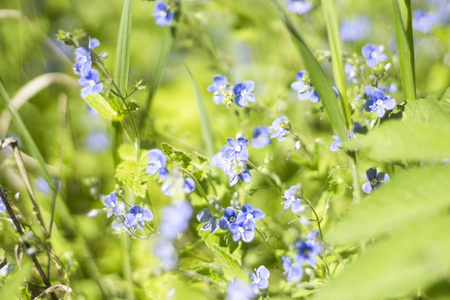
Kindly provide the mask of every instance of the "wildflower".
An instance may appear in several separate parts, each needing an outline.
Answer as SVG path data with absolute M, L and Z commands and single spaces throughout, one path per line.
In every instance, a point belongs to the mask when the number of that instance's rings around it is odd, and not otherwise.
M 347 78 L 347 82 L 354 82 L 356 85 L 358 82 L 356 78 L 356 67 L 348 63 L 345 66 L 345 73 L 346 73 L 348 77 Z
M 291 186 L 288 190 L 285 191 L 283 196 L 281 197 L 287 200 L 281 203 L 284 204 L 284 209 L 288 209 L 291 208 L 292 213 L 297 213 L 304 212 L 307 208 L 303 206 L 301 202 L 301 198 L 298 196 L 301 196 L 302 192 L 302 188 L 300 184 L 299 184 Z
M 369 18 L 365 16 L 360 16 L 355 19 L 351 20 L 342 20 L 340 26 L 340 34 L 342 41 L 349 42 L 355 42 L 359 41 L 368 36 L 371 30 L 371 22 Z
M 309 99 L 311 102 L 316 103 L 320 101 L 320 97 L 317 92 L 313 87 L 313 85 L 310 79 L 309 74 L 305 71 L 301 71 L 296 74 L 296 77 L 297 81 L 296 81 L 291 84 L 291 88 L 297 91 L 299 100 L 300 100 L 304 101 Z M 338 97 L 338 93 L 337 89 L 333 86 L 333 90 L 336 96 L 337 97 Z
M 291 11 L 298 14 L 304 14 L 311 10 L 313 8 L 313 4 L 311 2 L 304 0 L 286 0 L 285 3 L 287 8 Z
M 226 90 L 226 85 L 228 81 L 226 77 L 222 75 L 215 75 L 213 78 L 213 84 L 208 87 L 207 90 L 208 92 L 212 92 L 214 93 L 213 98 L 214 103 L 218 105 L 223 103 L 224 96 L 222 92 L 225 88 Z
M 161 27 L 165 26 L 169 26 L 173 20 L 174 14 L 163 1 L 158 1 L 155 6 L 153 16 L 156 20 L 156 24 Z
M 132 227 L 128 219 L 124 215 L 120 215 L 119 217 L 112 222 L 112 227 L 115 231 L 122 232 L 124 231 L 125 232 L 129 234 L 131 234 Z
M 383 53 L 384 49 L 384 46 L 380 45 L 376 46 L 378 45 L 366 44 L 362 49 L 362 55 L 366 58 L 366 62 L 367 66 L 371 67 L 375 67 L 379 62 L 384 62 L 387 58 L 387 56 Z
M 74 66 L 74 69 L 75 73 L 82 77 L 84 77 L 88 76 L 90 71 L 91 71 L 92 66 L 92 62 L 91 55 L 90 51 L 82 47 L 78 47 L 75 51 L 76 62 Z
M 247 243 L 252 241 L 254 237 L 254 229 L 252 229 L 249 225 L 244 222 L 237 222 L 229 224 L 229 230 L 233 235 L 232 239 L 236 242 L 240 240 L 241 239 L 245 242 Z
M 245 81 L 242 83 L 238 83 L 234 85 L 233 90 L 233 91 L 235 95 L 235 103 L 240 107 L 247 106 L 247 101 L 250 102 L 254 102 L 255 98 L 253 94 L 251 93 L 254 89 L 254 82 L 252 81 Z
M 225 169 L 223 170 L 230 168 L 231 166 L 232 159 L 229 159 L 224 156 L 224 154 L 225 150 L 229 149 L 229 146 L 227 144 L 220 149 L 220 152 L 213 156 L 212 160 L 211 161 L 212 164 L 220 168 L 221 169 Z
M 365 110 L 368 112 L 372 112 L 376 111 L 378 118 L 382 118 L 385 116 L 386 110 L 393 110 L 396 106 L 396 101 L 391 96 L 387 96 L 384 92 L 376 88 L 372 88 L 371 86 L 365 86 L 365 92 L 368 98 L 365 105 Z
M 272 133 L 270 136 L 271 140 L 273 138 L 277 138 L 278 142 L 283 140 L 288 136 L 289 132 L 289 122 L 287 117 L 283 116 L 278 119 L 274 120 L 271 127 Z M 287 128 L 288 130 L 285 129 Z
M 337 135 L 333 135 L 332 133 L 332 138 L 335 139 L 335 140 L 330 147 L 330 150 L 334 152 L 335 152 L 342 148 L 342 143 L 340 137 Z M 353 137 L 354 140 L 356 138 L 355 134 L 357 131 L 357 130 L 361 128 L 361 127 L 362 126 L 355 122 L 354 124 L 352 137 Z M 347 139 L 350 140 L 351 138 L 350 132 L 351 131 L 347 130 Z
M 248 204 L 244 204 L 240 213 L 238 214 L 236 222 L 241 223 L 248 224 L 251 229 L 255 229 L 256 225 L 255 221 L 263 219 L 266 215 L 259 209 L 254 209 L 252 205 Z
M 229 177 L 230 186 L 232 186 L 236 184 L 239 180 L 239 179 L 243 181 L 243 182 L 247 182 L 251 181 L 251 175 L 249 171 L 247 170 L 247 166 L 245 162 L 235 160 L 231 163 L 230 167 L 224 170 L 225 172 Z
M 127 218 L 132 228 L 136 230 L 137 225 L 141 230 L 143 230 L 145 225 L 145 221 L 149 222 L 153 220 L 153 215 L 149 209 L 148 208 L 144 208 L 144 210 L 141 206 L 137 205 L 133 205 L 135 206 L 132 206 L 128 214 L 127 213 Z
M 378 88 L 384 92 L 385 93 L 393 93 L 397 92 L 397 88 L 398 89 L 396 84 L 394 83 L 390 83 L 392 84 L 388 84 L 385 88 L 384 86 L 380 84 Z
M 121 213 L 125 210 L 125 205 L 121 201 L 117 201 L 117 198 L 113 191 L 112 193 L 104 197 L 102 203 L 106 206 L 105 210 L 109 210 L 106 217 L 110 218 L 113 214 L 120 217 Z
M 365 177 L 369 182 L 364 183 L 362 186 L 363 191 L 368 194 L 371 193 L 373 189 L 377 188 L 380 184 L 385 183 L 389 183 L 390 179 L 389 175 L 383 172 L 377 173 L 377 169 L 369 168 L 365 173 Z
M 229 159 L 237 159 L 241 161 L 246 161 L 249 157 L 249 153 L 246 147 L 250 144 L 249 143 L 247 139 L 243 137 L 239 137 L 236 141 L 232 138 L 227 138 L 227 142 L 230 147 L 224 151 L 224 157 L 228 158 Z
M 284 272 L 281 274 L 286 275 L 287 273 L 287 282 L 295 281 L 299 281 L 302 279 L 303 273 L 303 269 L 302 264 L 297 261 L 295 261 L 293 265 L 290 257 L 283 256 L 281 259 L 283 262 L 283 266 Z
M 430 12 L 426 12 L 420 9 L 418 9 L 413 12 L 413 29 L 417 31 L 419 31 L 425 34 L 427 34 L 431 33 L 432 29 L 436 26 L 438 22 L 437 15 L 434 13 Z
M 6 208 L 6 207 L 4 203 L 2 198 L 0 196 L 0 212 L 5 212 Z
M 268 281 L 269 276 L 270 278 L 270 273 L 268 269 L 264 266 L 263 265 L 256 269 L 255 268 L 255 273 L 250 272 L 250 277 L 252 280 L 253 288 L 253 292 L 254 290 L 255 294 L 261 289 L 266 289 L 268 286 L 269 282 Z
M 84 142 L 87 148 L 91 151 L 97 153 L 99 153 L 109 149 L 110 145 L 110 137 L 105 131 L 99 130 L 94 130 L 86 136 Z
M 14 268 L 12 264 L 9 262 L 7 262 L 0 270 L 0 275 L 4 277 L 6 277 L 11 271 L 12 273 L 13 268 Z
M 166 163 L 167 159 L 166 157 L 161 150 L 157 149 L 151 149 L 153 150 L 149 150 L 148 155 L 149 165 L 146 169 L 146 173 L 150 174 L 151 175 L 158 174 L 159 178 L 163 180 L 167 179 L 168 175 L 168 171 L 166 168 Z
M 43 177 L 38 177 L 34 182 L 34 184 L 37 190 L 41 193 L 47 195 L 51 193 L 51 189 L 47 182 Z
M 253 131 L 253 135 L 254 139 L 252 141 L 252 147 L 258 149 L 262 148 L 272 143 L 269 136 L 270 134 L 270 127 L 268 126 L 258 126 L 260 127 L 255 127 Z
M 222 217 L 220 218 L 219 223 L 220 228 L 224 230 L 229 230 L 229 225 L 235 223 L 237 218 L 237 211 L 232 207 L 230 206 L 225 209 Z
M 100 45 L 100 43 L 98 39 L 94 38 L 89 38 L 88 49 L 91 50 L 92 50 Z
M 237 279 L 236 279 L 229 283 L 228 282 L 226 300 L 248 300 L 252 299 L 255 295 L 253 288 L 249 285 L 244 283 Z
M 315 266 L 316 264 L 316 256 L 318 256 L 322 250 L 322 249 L 321 245 L 316 242 L 316 237 L 318 232 L 314 231 L 307 234 L 307 240 L 303 241 L 299 241 L 296 243 L 296 247 L 298 251 L 296 255 L 296 261 L 300 262 L 302 264 L 308 260 L 310 266 Z
M 212 233 L 218 229 L 219 227 L 219 222 L 218 222 L 216 217 L 212 215 L 211 214 L 209 209 L 206 208 L 202 210 L 197 214 L 197 220 L 202 223 L 207 222 L 207 223 L 200 228 L 204 231 L 210 229 L 210 233 Z
M 160 227 L 162 237 L 167 240 L 174 240 L 176 237 L 187 229 L 189 225 L 189 221 L 192 215 L 193 211 L 192 206 L 186 201 L 181 201 L 183 202 L 173 204 L 164 208 L 162 211 L 162 220 Z
M 176 196 L 174 197 L 179 197 L 185 194 L 189 194 L 195 191 L 195 181 L 191 178 L 184 178 L 178 171 L 174 171 L 168 178 L 161 187 L 161 191 L 167 196 L 171 197 Z
M 170 270 L 176 267 L 176 250 L 174 246 L 171 241 L 168 241 L 164 239 L 159 239 L 157 243 L 153 249 L 153 253 L 160 261 L 164 270 Z
M 91 69 L 88 74 L 88 75 L 79 79 L 78 82 L 80 85 L 86 87 L 82 89 L 81 94 L 82 98 L 86 97 L 91 94 L 98 94 L 102 91 L 104 87 L 102 82 L 98 82 L 99 80 L 99 74 L 97 70 L 93 69 Z

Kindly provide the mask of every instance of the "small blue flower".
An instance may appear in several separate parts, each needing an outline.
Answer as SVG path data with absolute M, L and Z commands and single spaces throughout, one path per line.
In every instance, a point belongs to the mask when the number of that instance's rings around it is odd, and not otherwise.
M 182 187 L 183 191 L 187 194 L 189 194 L 195 191 L 196 187 L 195 185 L 195 181 L 191 178 L 185 178 L 185 180 Z
M 104 197 L 102 203 L 106 206 L 105 210 L 109 210 L 106 217 L 110 218 L 113 214 L 117 216 L 120 216 L 123 211 L 125 210 L 125 206 L 123 202 L 118 201 L 116 196 L 113 192 L 108 195 Z
M 385 93 L 393 93 L 397 92 L 398 89 L 396 84 L 394 83 L 390 83 L 392 84 L 388 84 L 385 88 L 384 86 L 380 84 L 378 88 L 384 92 Z
M 354 82 L 356 85 L 358 82 L 356 78 L 357 74 L 356 73 L 357 70 L 355 66 L 354 66 L 349 63 L 348 62 L 345 66 L 345 72 L 347 76 L 347 82 Z
M 376 88 L 372 88 L 371 86 L 366 86 L 364 90 L 368 98 L 365 105 L 365 110 L 368 112 L 372 112 L 376 111 L 378 117 L 381 118 L 385 117 L 386 110 L 393 110 L 396 106 L 396 101 L 391 96 L 387 96 L 384 92 Z
M 362 54 L 366 59 L 366 63 L 368 67 L 374 67 L 380 62 L 384 62 L 387 58 L 387 56 L 383 53 L 384 49 L 384 46 L 380 45 L 376 46 L 378 45 L 366 44 L 362 49 Z
M 149 166 L 146 169 L 146 173 L 147 173 L 151 175 L 158 174 L 159 178 L 163 179 L 161 180 L 166 180 L 168 177 L 169 172 L 166 168 L 166 163 L 167 159 L 163 152 L 161 150 L 157 149 L 151 149 L 148 153 Z
M 313 4 L 309 1 L 303 0 L 286 0 L 285 3 L 287 8 L 291 11 L 298 14 L 304 14 L 308 12 L 313 8 Z
M 335 135 L 331 134 L 332 138 L 335 139 L 335 140 L 330 147 L 330 150 L 334 152 L 335 152 L 342 148 L 342 143 L 340 137 L 337 135 Z M 361 128 L 361 125 L 355 122 L 354 124 L 352 137 L 350 136 L 350 132 L 351 131 L 347 130 L 347 139 L 349 140 L 353 137 L 354 140 L 356 138 L 355 134 L 357 131 L 357 130 Z
M 165 239 L 171 241 L 177 238 L 179 234 L 183 233 L 187 229 L 189 225 L 189 221 L 193 213 L 192 206 L 186 201 L 181 202 L 173 204 L 165 207 L 162 211 L 162 221 L 160 227 L 161 232 L 161 236 Z
M 225 169 L 224 168 L 225 173 L 229 176 L 230 187 L 236 184 L 239 180 L 239 179 L 243 181 L 244 182 L 250 182 L 251 180 L 251 175 L 249 171 L 247 170 L 247 166 L 245 162 L 234 160 L 231 164 L 229 168 Z
M 98 39 L 94 38 L 90 39 L 92 38 L 89 38 L 89 42 L 88 49 L 91 50 L 92 50 L 100 45 L 100 43 Z
M 340 26 L 340 34 L 342 41 L 347 42 L 356 42 L 361 40 L 368 36 L 371 30 L 371 22 L 369 18 L 365 16 L 360 16 L 355 19 L 351 20 L 342 20 Z
M 2 198 L 1 197 L 0 195 L 0 212 L 3 212 L 1 213 L 5 212 L 6 208 L 5 204 L 4 203 Z
M 284 116 L 283 116 L 278 119 L 274 120 L 271 127 L 272 134 L 270 135 L 270 139 L 277 138 L 278 142 L 283 140 L 287 137 L 289 132 L 285 129 L 289 126 L 287 126 L 288 118 Z
M 260 127 L 255 127 L 253 131 L 253 135 L 254 139 L 252 141 L 252 147 L 258 149 L 263 148 L 268 145 L 272 142 L 269 136 L 270 136 L 270 127 L 268 126 L 258 126 Z
M 99 130 L 94 130 L 86 136 L 84 140 L 84 144 L 86 145 L 87 149 L 93 152 L 98 153 L 104 152 L 110 148 L 110 137 L 105 131 Z
M 250 93 L 254 90 L 254 82 L 252 81 L 245 81 L 242 83 L 238 83 L 234 85 L 233 90 L 233 91 L 235 95 L 235 103 L 240 107 L 247 106 L 247 101 L 250 102 L 254 102 L 255 98 L 253 94 Z
M 227 142 L 230 147 L 224 151 L 224 156 L 229 159 L 237 159 L 241 161 L 246 161 L 249 157 L 249 153 L 247 148 L 245 148 L 249 145 L 249 141 L 246 138 L 242 137 L 238 137 L 236 143 L 233 138 L 229 138 L 228 137 Z
M 221 229 L 225 230 L 229 230 L 229 225 L 235 223 L 237 218 L 237 212 L 233 207 L 229 206 L 224 210 L 223 215 L 220 219 L 219 221 L 219 225 Z
M 226 300 L 249 300 L 256 296 L 251 285 L 247 284 L 244 283 L 237 279 L 236 279 L 229 283 L 227 287 L 227 291 Z
M 427 34 L 431 33 L 433 28 L 438 24 L 438 16 L 434 13 L 430 12 L 426 12 L 420 9 L 418 9 L 413 12 L 413 29 L 417 31 L 419 31 L 425 34 Z
M 362 186 L 363 191 L 368 194 L 372 192 L 375 188 L 379 187 L 382 183 L 387 183 L 391 180 L 390 179 L 389 175 L 383 172 L 381 172 L 377 173 L 377 169 L 369 168 L 365 173 L 365 177 L 369 182 L 364 183 Z
M 221 148 L 220 152 L 215 155 L 214 156 L 211 161 L 212 164 L 218 167 L 223 170 L 231 168 L 232 160 L 225 157 L 224 154 L 225 150 L 229 149 L 229 147 L 230 146 L 226 145 Z
M 254 229 L 252 229 L 247 223 L 246 225 L 244 221 L 240 223 L 237 222 L 229 224 L 229 230 L 233 235 L 232 239 L 235 243 L 241 239 L 245 242 L 247 243 L 251 242 L 254 238 Z
M 41 193 L 45 195 L 49 195 L 51 193 L 51 189 L 47 182 L 43 177 L 38 177 L 34 182 L 34 184 L 37 190 Z
M 320 101 L 320 97 L 317 92 L 313 87 L 313 85 L 310 79 L 309 74 L 305 71 L 301 71 L 296 74 L 296 79 L 298 80 L 294 82 L 290 85 L 292 89 L 297 91 L 298 95 L 298 99 L 303 101 L 305 100 L 309 100 L 314 103 L 316 103 Z M 335 93 L 336 97 L 338 97 L 338 93 L 337 89 L 333 86 L 333 90 Z
M 321 245 L 317 243 L 316 238 L 317 233 L 313 232 L 312 234 L 308 233 L 307 237 L 308 239 L 304 241 L 299 241 L 296 243 L 296 247 L 298 251 L 295 258 L 297 263 L 298 261 L 301 265 L 307 261 L 308 261 L 310 266 L 314 267 L 316 264 L 316 257 L 321 253 L 322 249 Z
M 255 268 L 255 273 L 250 272 L 250 277 L 253 282 L 252 281 L 253 286 L 253 290 L 255 294 L 259 292 L 259 290 L 260 290 L 268 288 L 268 283 L 269 285 L 268 278 L 270 277 L 270 273 L 268 269 L 264 266 L 262 265 L 256 270 Z
M 212 215 L 211 214 L 209 209 L 206 208 L 202 210 L 197 214 L 197 220 L 202 223 L 207 222 L 207 224 L 203 225 L 201 228 L 201 230 L 205 231 L 209 229 L 211 234 L 219 228 L 219 222 L 217 221 L 217 217 L 216 217 Z
M 163 1 L 158 1 L 155 6 L 153 16 L 156 20 L 156 24 L 161 27 L 165 26 L 169 26 L 173 20 L 174 14 Z
M 153 253 L 160 261 L 164 270 L 170 270 L 175 268 L 176 266 L 176 250 L 174 246 L 171 241 L 168 241 L 164 239 L 159 239 L 153 250 Z
M 256 223 L 255 221 L 263 219 L 266 215 L 259 209 L 254 209 L 252 205 L 248 204 L 244 204 L 240 213 L 238 214 L 236 222 L 238 223 L 242 223 L 249 226 L 253 231 L 256 227 Z
M 171 174 L 161 187 L 161 191 L 167 196 L 171 197 L 174 196 L 179 196 L 177 195 L 183 193 L 185 194 L 189 194 L 195 191 L 195 183 L 193 179 L 191 178 L 184 178 L 180 173 L 175 171 Z
M 301 198 L 298 196 L 302 194 L 301 187 L 298 183 L 297 185 L 296 185 L 291 186 L 288 190 L 285 191 L 283 196 L 281 197 L 287 200 L 281 203 L 284 204 L 284 208 L 285 210 L 291 208 L 291 211 L 296 214 L 297 213 L 304 212 L 307 208 L 303 206 L 301 202 Z
M 131 234 L 132 230 L 133 230 L 131 225 L 128 219 L 124 215 L 120 215 L 119 217 L 112 222 L 112 228 L 116 231 L 121 232 L 125 232 L 129 234 Z
M 91 71 L 92 65 L 91 52 L 86 49 L 82 47 L 78 47 L 75 51 L 76 62 L 74 66 L 75 73 L 82 77 L 85 77 L 89 75 L 89 71 Z
M 149 209 L 148 208 L 144 208 L 144 210 L 141 206 L 137 205 L 133 205 L 135 206 L 132 206 L 128 214 L 127 213 L 127 218 L 131 226 L 135 231 L 137 226 L 138 227 L 142 230 L 143 230 L 145 225 L 145 221 L 149 222 L 153 220 L 153 215 Z
M 81 96 L 84 98 L 91 94 L 98 94 L 103 91 L 104 86 L 102 82 L 98 82 L 99 80 L 99 74 L 97 70 L 93 69 L 91 69 L 88 74 L 88 75 L 79 79 L 78 82 L 80 85 L 86 87 L 81 90 Z
M 281 274 L 286 275 L 287 273 L 287 282 L 291 282 L 291 281 L 295 282 L 301 280 L 303 275 L 303 268 L 301 263 L 300 263 L 296 261 L 293 265 L 290 257 L 283 256 L 281 259 L 283 262 L 283 266 L 284 272 Z
M 223 91 L 226 87 L 226 85 L 228 81 L 226 77 L 222 75 L 215 75 L 213 78 L 213 84 L 208 87 L 206 91 L 214 93 L 213 98 L 214 103 L 218 105 L 223 103 L 224 95 L 220 92 Z

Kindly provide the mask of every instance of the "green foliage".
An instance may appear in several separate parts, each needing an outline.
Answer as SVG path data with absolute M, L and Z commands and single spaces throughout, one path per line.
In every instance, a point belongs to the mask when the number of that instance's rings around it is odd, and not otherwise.
M 91 94 L 84 98 L 87 103 L 102 116 L 112 121 L 122 121 L 125 115 L 120 112 L 122 108 L 119 102 L 113 97 L 104 98 L 101 94 Z
M 117 167 L 116 172 L 116 178 L 121 182 L 127 186 L 133 193 L 140 197 L 144 197 L 147 189 L 147 183 L 152 177 L 144 171 L 148 165 L 147 151 L 143 150 L 140 151 L 139 157 L 136 156 L 136 152 L 132 145 L 125 144 L 120 147 L 119 151 L 119 155 L 122 161 L 120 163 Z
M 32 263 L 23 263 L 20 270 L 18 268 L 9 275 L 5 284 L 3 284 L 0 290 L 0 299 L 15 299 L 15 297 L 23 294 L 22 289 L 20 289 L 25 278 L 29 277 L 31 273 L 32 267 Z
M 129 69 L 130 61 L 130 42 L 131 36 L 132 14 L 132 0 L 124 0 L 122 16 L 120 25 L 119 32 L 117 47 L 116 60 L 114 78 L 117 85 L 119 89 L 120 93 L 126 95 L 127 86 Z
M 167 157 L 169 163 L 179 166 L 186 169 L 190 168 L 191 166 L 192 159 L 190 155 L 189 155 L 185 152 L 177 149 L 173 147 L 166 143 L 162 143 L 161 145 L 161 149 L 163 152 Z

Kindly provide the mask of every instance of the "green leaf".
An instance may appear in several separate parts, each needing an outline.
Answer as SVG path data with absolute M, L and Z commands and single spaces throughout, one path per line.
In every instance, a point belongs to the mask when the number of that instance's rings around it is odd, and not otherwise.
M 322 99 L 325 109 L 325 111 L 329 119 L 334 130 L 337 132 L 338 136 L 346 136 L 345 129 L 346 128 L 344 118 L 339 108 L 338 102 L 334 93 L 331 82 L 323 69 L 310 50 L 301 36 L 296 29 L 288 16 L 285 12 L 283 7 L 279 4 L 277 0 L 268 0 L 278 11 L 293 40 L 294 44 L 299 51 L 306 69 L 310 75 L 315 88 Z
M 3 284 L 0 289 L 0 299 L 16 299 L 16 296 L 22 293 L 20 289 L 19 289 L 26 279 L 31 275 L 32 265 L 31 263 L 22 264 L 20 271 L 17 267 L 10 276 L 6 277 L 6 281 Z
M 450 225 L 450 219 L 447 214 L 424 222 L 416 222 L 395 234 L 390 238 L 380 242 L 376 241 L 374 247 L 361 254 L 357 261 L 345 269 L 336 277 L 330 280 L 328 286 L 324 287 L 314 300 L 331 299 L 335 300 L 362 299 L 368 300 L 377 299 L 397 298 L 401 296 L 410 296 L 417 295 L 417 291 L 428 287 L 442 279 L 450 277 L 450 257 L 449 253 L 450 245 L 450 236 L 448 232 Z M 423 198 L 425 203 L 430 198 Z
M 91 94 L 84 98 L 86 102 L 90 105 L 92 109 L 96 110 L 99 114 L 108 119 L 114 121 L 120 121 L 123 119 L 124 115 L 118 113 L 121 108 L 116 99 L 109 98 L 108 100 L 104 98 L 101 94 Z
M 403 93 L 405 100 L 412 100 L 416 99 L 416 93 L 415 88 L 416 84 L 415 75 L 414 50 L 413 41 L 412 16 L 411 11 L 411 5 L 410 0 L 393 0 L 395 25 L 401 72 Z
M 383 124 L 366 135 L 357 135 L 356 139 L 349 142 L 343 142 L 345 148 L 350 150 L 356 148 L 372 159 L 381 162 L 422 162 L 448 158 L 450 157 L 450 126 L 443 124 L 439 126 L 409 121 L 401 121 L 390 121 Z
M 173 147 L 166 143 L 162 143 L 161 145 L 161 149 L 163 153 L 167 156 L 168 162 L 172 163 L 181 167 L 187 169 L 191 166 L 192 158 L 186 153 Z
M 114 78 L 119 90 L 122 94 L 126 94 L 128 78 L 130 59 L 130 43 L 132 19 L 132 0 L 124 0 L 124 3 L 119 31 L 117 47 Z
M 137 160 L 135 149 L 130 145 L 126 144 L 119 147 L 119 155 L 122 161 L 116 168 L 116 178 L 125 185 L 133 192 L 138 196 L 144 198 L 147 188 L 147 182 L 153 177 L 144 171 L 148 165 L 147 151 L 141 149 L 139 160 Z
M 193 76 L 190 70 L 186 64 L 186 68 L 190 76 L 194 90 L 197 105 L 199 113 L 201 127 L 203 138 L 209 158 L 213 157 L 215 153 L 214 148 L 214 136 L 208 114 L 205 106 L 200 92 Z
M 364 239 L 376 238 L 401 227 L 406 227 L 414 223 L 421 223 L 446 210 L 450 205 L 450 199 L 448 191 L 448 180 L 450 176 L 450 165 L 443 166 L 433 165 L 404 171 L 393 176 L 390 182 L 383 185 L 365 198 L 363 202 L 352 209 L 330 234 L 326 235 L 325 240 L 333 244 L 343 244 L 356 243 Z
M 407 101 L 407 104 L 405 106 L 405 110 L 403 113 L 403 121 L 413 121 L 422 123 L 432 125 L 440 126 L 444 128 L 449 128 L 450 124 L 450 113 L 443 108 L 441 103 L 432 99 L 426 99 L 419 101 Z

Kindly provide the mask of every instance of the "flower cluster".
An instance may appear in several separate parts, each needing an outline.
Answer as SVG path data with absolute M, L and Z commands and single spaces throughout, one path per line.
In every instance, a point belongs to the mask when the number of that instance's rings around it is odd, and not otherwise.
M 432 29 L 438 24 L 438 17 L 436 13 L 430 12 L 426 12 L 422 9 L 418 9 L 413 12 L 413 26 L 414 30 L 427 34 L 431 33 Z
M 286 190 L 283 195 L 282 198 L 286 199 L 285 200 L 285 201 L 281 203 L 284 204 L 284 209 L 286 210 L 290 208 L 293 213 L 297 214 L 305 211 L 306 207 L 302 205 L 301 201 L 303 192 L 302 188 L 303 187 L 299 184 L 291 186 L 288 190 Z
M 75 50 L 76 62 L 74 68 L 75 73 L 81 77 L 78 81 L 80 85 L 84 87 L 81 92 L 81 96 L 84 98 L 91 94 L 98 94 L 103 91 L 104 87 L 102 82 L 99 82 L 99 72 L 91 67 L 93 63 L 91 54 L 92 50 L 100 45 L 98 39 L 93 39 L 89 38 L 89 41 L 87 49 L 84 47 L 79 47 Z
M 226 77 L 222 75 L 215 75 L 213 78 L 213 84 L 208 87 L 207 90 L 213 93 L 213 100 L 217 105 L 224 104 L 228 107 L 233 103 L 233 95 L 234 97 L 234 101 L 238 107 L 242 107 L 247 106 L 249 102 L 254 102 L 255 98 L 252 93 L 254 89 L 254 81 L 246 81 L 232 85 L 228 83 L 228 81 Z
M 168 6 L 163 2 L 162 1 L 158 1 L 155 6 L 153 16 L 155 19 L 157 25 L 161 27 L 166 26 L 170 26 L 174 16 L 174 12 L 170 10 Z
M 298 95 L 298 99 L 303 101 L 305 100 L 309 100 L 314 103 L 316 103 L 320 101 L 320 97 L 316 90 L 315 90 L 312 82 L 309 75 L 310 74 L 305 71 L 301 71 L 296 74 L 296 81 L 291 84 L 291 88 L 296 91 L 297 91 Z M 333 86 L 333 91 L 335 92 L 336 96 L 337 97 L 338 97 L 338 93 L 337 89 Z
M 340 26 L 340 36 L 343 42 L 355 42 L 359 41 L 363 39 L 369 35 L 371 30 L 371 23 L 370 19 L 366 16 L 360 16 L 355 19 L 351 20 L 342 20 Z
M 381 172 L 377 173 L 377 169 L 369 168 L 365 173 L 365 177 L 368 182 L 364 183 L 362 186 L 363 191 L 368 194 L 372 192 L 375 188 L 378 188 L 381 184 L 390 182 L 390 178 L 389 175 L 383 172 Z

